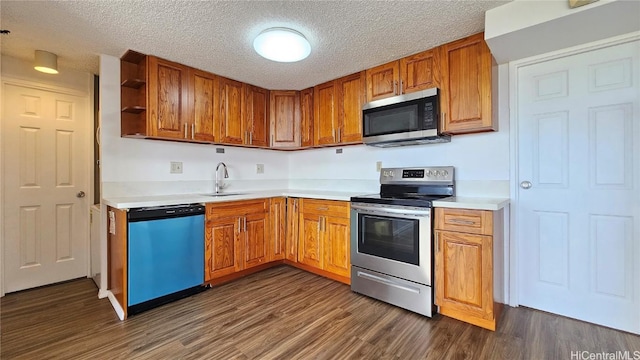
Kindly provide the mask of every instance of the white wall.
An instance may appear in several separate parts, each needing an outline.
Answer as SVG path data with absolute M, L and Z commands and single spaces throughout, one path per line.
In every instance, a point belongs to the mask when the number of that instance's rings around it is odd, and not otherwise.
M 77 90 L 88 94 L 92 92 L 90 80 L 93 76 L 92 74 L 71 69 L 59 68 L 59 75 L 47 74 L 34 70 L 33 62 L 2 55 L 1 67 L 2 77 L 7 76 L 40 84 L 67 88 Z
M 490 49 L 497 62 L 501 64 L 520 59 L 629 33 L 640 30 L 640 1 L 618 0 L 600 0 L 590 4 L 571 9 L 567 0 L 543 1 L 517 0 L 489 10 L 485 14 L 485 38 Z

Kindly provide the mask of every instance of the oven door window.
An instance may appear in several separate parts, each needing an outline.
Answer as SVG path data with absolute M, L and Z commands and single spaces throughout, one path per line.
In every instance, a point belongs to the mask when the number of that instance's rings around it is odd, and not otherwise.
M 411 264 L 419 265 L 419 220 L 362 214 L 358 214 L 359 227 L 358 228 L 358 252 Z

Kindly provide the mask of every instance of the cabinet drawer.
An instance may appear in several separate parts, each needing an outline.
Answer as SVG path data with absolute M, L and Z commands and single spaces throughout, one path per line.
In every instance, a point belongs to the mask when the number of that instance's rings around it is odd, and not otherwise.
M 248 214 L 263 213 L 267 213 L 267 208 L 265 199 L 259 199 L 261 200 L 234 201 L 226 202 L 206 203 L 206 216 L 207 220 L 218 219 L 233 216 L 231 217 L 243 216 Z
M 452 209 L 446 208 L 435 208 L 435 215 L 434 228 L 437 230 L 445 230 L 465 233 L 487 235 L 492 235 L 493 229 L 493 216 L 492 211 L 482 210 Z
M 348 218 L 350 209 L 349 202 L 343 201 L 326 200 L 306 199 L 300 199 L 300 211 L 304 213 L 312 214 L 325 215 L 329 215 L 335 217 L 339 217 Z

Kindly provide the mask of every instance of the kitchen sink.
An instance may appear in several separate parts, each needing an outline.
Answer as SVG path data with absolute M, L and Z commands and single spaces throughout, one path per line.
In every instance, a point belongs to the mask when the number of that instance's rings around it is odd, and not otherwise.
M 201 194 L 202 196 L 219 197 L 229 196 L 238 195 L 243 195 L 247 193 L 210 193 L 208 194 Z

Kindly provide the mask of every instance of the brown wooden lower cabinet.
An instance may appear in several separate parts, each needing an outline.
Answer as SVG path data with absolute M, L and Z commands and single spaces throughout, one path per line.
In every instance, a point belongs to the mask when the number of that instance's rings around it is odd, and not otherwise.
M 289 264 L 344 283 L 350 284 L 350 239 L 349 202 L 326 200 L 291 198 L 281 198 L 213 203 L 206 204 L 205 255 L 205 282 L 217 283 L 216 279 L 230 280 L 235 275 L 241 276 L 251 269 L 276 264 L 283 259 Z
M 283 197 L 278 197 L 269 199 L 270 205 L 269 212 L 270 224 L 271 228 L 269 234 L 272 238 L 269 242 L 270 246 L 269 257 L 269 261 L 283 260 L 285 256 L 286 228 L 286 199 Z
M 268 262 L 270 258 L 269 231 L 271 227 L 268 222 L 268 199 L 238 201 L 206 204 L 205 249 L 205 281 L 230 275 L 236 272 L 263 264 Z
M 128 285 L 127 281 L 128 271 L 127 266 L 128 262 L 127 247 L 128 231 L 126 210 L 122 210 L 110 207 L 108 207 L 107 242 L 108 283 L 107 288 L 113 295 L 120 305 L 124 313 L 125 319 L 127 315 L 127 289 Z
M 440 308 L 440 313 L 490 330 L 495 330 L 502 304 L 494 302 L 494 241 L 502 241 L 502 210 L 496 211 L 436 208 L 434 225 L 435 231 L 435 284 L 435 302 Z
M 297 262 L 305 269 L 350 285 L 350 237 L 349 202 L 343 201 L 308 199 L 299 199 L 298 242 L 298 253 Z
M 286 241 L 285 256 L 286 260 L 295 263 L 298 261 L 298 238 L 299 228 L 298 226 L 299 216 L 298 208 L 299 204 L 299 198 L 287 198 L 286 217 Z

